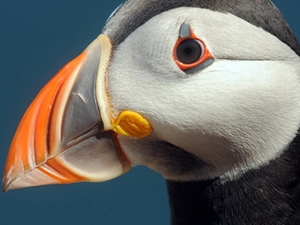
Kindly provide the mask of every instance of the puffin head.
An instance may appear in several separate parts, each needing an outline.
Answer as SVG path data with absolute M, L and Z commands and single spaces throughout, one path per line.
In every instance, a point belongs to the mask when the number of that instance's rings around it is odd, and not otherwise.
M 234 179 L 246 172 L 266 164 L 280 155 L 296 135 L 300 124 L 300 57 L 300 47 L 278 10 L 268 0 L 258 4 L 254 1 L 159 1 L 128 0 L 111 16 L 101 34 L 79 56 L 64 67 L 41 91 L 26 112 L 14 137 L 8 157 L 3 180 L 4 190 L 48 184 L 69 183 L 84 181 L 105 181 L 125 173 L 131 166 L 144 165 L 158 172 L 167 179 L 177 181 L 192 181 L 223 177 L 227 179 Z M 269 13 L 278 20 L 269 20 Z

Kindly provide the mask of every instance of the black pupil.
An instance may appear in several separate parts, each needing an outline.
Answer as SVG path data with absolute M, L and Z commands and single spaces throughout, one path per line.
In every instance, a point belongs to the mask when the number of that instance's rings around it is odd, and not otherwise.
M 201 57 L 202 53 L 202 47 L 198 40 L 191 39 L 187 39 L 189 40 L 185 40 L 180 43 L 176 51 L 176 56 L 178 60 L 182 63 L 187 64 L 191 64 L 195 62 Z

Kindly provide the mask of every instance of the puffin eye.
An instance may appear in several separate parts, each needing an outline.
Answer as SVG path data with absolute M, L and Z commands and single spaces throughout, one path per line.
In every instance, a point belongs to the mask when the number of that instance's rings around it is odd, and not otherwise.
M 188 74 L 195 72 L 195 71 L 203 69 L 208 66 L 214 62 L 214 58 L 202 40 L 199 39 L 193 32 L 189 24 L 184 22 L 181 26 L 178 39 L 175 45 L 173 53 L 173 58 L 176 63 L 181 70 Z
M 200 59 L 202 57 L 203 53 L 203 47 L 201 43 L 197 40 L 192 39 L 188 39 L 183 41 L 177 46 L 176 53 L 177 60 L 185 64 L 190 64 L 194 63 Z

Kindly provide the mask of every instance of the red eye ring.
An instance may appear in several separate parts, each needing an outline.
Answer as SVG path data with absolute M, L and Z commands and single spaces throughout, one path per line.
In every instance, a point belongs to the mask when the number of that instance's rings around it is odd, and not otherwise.
M 173 58 L 180 69 L 184 71 L 189 71 L 194 69 L 200 66 L 208 60 L 210 59 L 213 60 L 214 58 L 208 49 L 203 41 L 198 38 L 197 37 L 193 32 L 194 31 L 190 30 L 190 37 L 185 37 L 183 38 L 179 37 L 175 45 L 173 52 Z M 182 56 L 181 58 L 178 53 L 178 49 L 183 45 L 185 45 L 185 49 L 183 50 L 183 54 L 187 53 L 186 57 L 187 56 L 192 58 L 185 60 L 185 63 Z M 197 46 L 201 48 L 202 49 L 198 49 L 202 52 L 199 53 L 197 49 L 191 49 L 193 48 L 197 48 Z

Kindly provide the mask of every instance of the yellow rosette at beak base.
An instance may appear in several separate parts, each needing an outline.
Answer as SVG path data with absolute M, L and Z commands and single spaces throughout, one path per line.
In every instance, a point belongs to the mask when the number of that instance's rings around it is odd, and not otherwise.
M 111 130 L 112 130 L 117 133 L 126 136 L 136 138 L 142 138 L 146 137 L 151 134 L 152 130 L 152 127 L 149 121 L 146 119 L 140 114 L 136 112 L 128 110 L 123 110 L 112 123 Z

